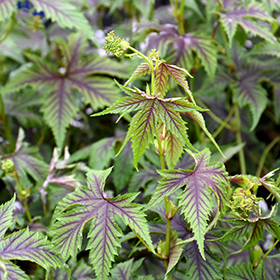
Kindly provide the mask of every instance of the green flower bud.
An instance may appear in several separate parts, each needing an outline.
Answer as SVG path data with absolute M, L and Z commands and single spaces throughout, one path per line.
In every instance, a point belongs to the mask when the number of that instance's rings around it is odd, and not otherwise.
M 2 161 L 2 169 L 5 173 L 9 173 L 13 171 L 14 171 L 14 164 L 12 160 L 8 159 L 4 161 Z

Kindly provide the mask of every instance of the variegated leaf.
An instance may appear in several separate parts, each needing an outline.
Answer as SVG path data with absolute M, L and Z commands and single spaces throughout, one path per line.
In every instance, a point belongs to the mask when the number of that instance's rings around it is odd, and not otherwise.
M 82 232 L 85 224 L 90 223 L 89 238 L 87 247 L 90 251 L 90 261 L 93 265 L 98 279 L 107 279 L 111 264 L 114 260 L 114 256 L 118 254 L 117 249 L 120 245 L 119 237 L 121 237 L 122 233 L 115 220 L 115 215 L 119 216 L 136 234 L 153 252 L 153 248 L 149 234 L 148 226 L 143 214 L 140 206 L 131 202 L 139 194 L 127 194 L 113 198 L 104 198 L 104 189 L 105 181 L 112 169 L 108 169 L 104 171 L 91 171 L 87 174 L 88 178 L 88 187 L 84 187 L 76 188 L 75 192 L 67 195 L 58 205 L 54 214 L 54 222 L 52 227 L 53 241 L 65 260 L 71 256 L 76 257 L 78 251 L 81 247 L 82 237 Z M 65 212 L 70 206 L 71 210 Z

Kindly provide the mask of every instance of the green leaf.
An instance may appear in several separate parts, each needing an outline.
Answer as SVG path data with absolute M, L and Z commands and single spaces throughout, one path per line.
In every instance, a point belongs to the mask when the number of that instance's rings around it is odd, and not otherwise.
M 0 22 L 4 21 L 9 18 L 10 18 L 14 11 L 15 12 L 16 10 L 16 5 L 17 1 L 15 0 L 0 0 Z
M 169 131 L 168 130 L 165 137 L 166 143 L 166 150 L 165 157 L 167 164 L 170 169 L 173 169 L 178 162 L 182 154 L 183 150 L 183 143 L 175 136 Z
M 181 240 L 177 238 L 179 237 L 178 236 L 175 230 L 171 232 L 170 240 L 170 244 L 169 259 L 167 270 L 165 275 L 167 275 L 178 262 L 180 258 L 183 251 L 183 246 L 176 243 Z
M 108 59 L 104 60 L 104 65 L 102 65 L 100 56 L 92 56 L 86 60 L 82 60 L 82 55 L 85 49 L 86 41 L 83 34 L 75 33 L 68 36 L 68 43 L 61 39 L 57 39 L 60 48 L 67 61 L 66 66 L 55 70 L 54 67 L 45 60 L 40 57 L 34 55 L 26 54 L 27 57 L 34 62 L 35 66 L 31 67 L 27 66 L 21 71 L 7 84 L 3 90 L 4 93 L 9 93 L 31 85 L 34 89 L 42 85 L 47 86 L 51 88 L 43 101 L 42 112 L 43 110 L 45 120 L 52 129 L 57 145 L 62 148 L 65 138 L 66 130 L 79 109 L 78 103 L 74 99 L 71 89 L 76 88 L 85 98 L 85 103 L 91 105 L 95 110 L 101 108 L 114 102 L 119 95 L 119 91 L 112 81 L 105 77 L 96 76 L 98 74 L 108 74 L 112 75 L 117 74 L 118 77 L 123 77 L 126 71 L 120 69 L 120 66 L 115 62 L 109 63 Z M 65 72 L 63 75 L 60 72 L 62 68 Z M 92 74 L 96 75 L 87 77 Z
M 129 79 L 126 82 L 124 86 L 126 86 L 135 79 L 144 75 L 150 74 L 151 72 L 151 70 L 148 64 L 148 63 L 144 62 L 146 63 L 141 63 L 134 71 L 131 75 Z
M 265 280 L 264 271 L 264 269 L 263 260 L 256 270 L 253 270 L 252 267 L 251 263 L 238 265 L 231 267 L 226 270 L 226 275 L 227 279 L 238 280 L 245 280 L 243 279 L 250 280 Z
M 3 262 L 1 260 L 0 267 L 0 279 L 9 280 L 28 280 L 30 279 L 23 270 L 21 270 L 18 266 L 11 262 L 6 260 L 7 261 Z M 6 275 L 6 279 L 5 277 Z
M 136 0 L 134 0 L 132 1 L 135 8 L 139 10 L 142 15 L 148 20 L 150 19 L 150 15 L 152 10 L 154 9 L 155 1 L 156 0 L 144 0 L 140 1 Z
M 248 4 L 248 11 L 245 5 L 236 6 L 233 11 L 223 12 L 219 12 L 220 17 L 220 21 L 222 24 L 228 36 L 230 47 L 232 44 L 233 38 L 236 32 L 238 24 L 247 32 L 251 32 L 253 35 L 257 35 L 264 39 L 273 43 L 276 42 L 276 39 L 270 31 L 265 27 L 257 22 L 251 19 L 257 19 L 262 21 L 266 21 L 270 23 L 275 20 L 268 14 L 260 3 L 252 2 Z
M 47 176 L 48 172 L 48 164 L 44 162 L 42 157 L 39 153 L 39 148 L 34 146 L 35 147 L 26 147 L 24 146 L 19 149 L 15 151 L 12 155 L 6 158 L 7 159 L 11 159 L 14 163 L 15 168 L 20 177 L 23 177 L 27 175 L 27 174 L 34 178 L 37 182 L 43 182 Z
M 12 199 L 4 204 L 1 204 L 0 207 L 0 240 L 2 240 L 7 230 L 11 224 L 12 222 L 13 211 L 13 207 L 15 202 L 15 194 Z
M 112 169 L 108 169 L 104 171 L 91 171 L 87 174 L 88 178 L 88 187 L 78 187 L 74 192 L 69 194 L 58 204 L 53 217 L 54 222 L 51 229 L 53 236 L 53 242 L 61 253 L 63 258 L 66 260 L 71 256 L 76 257 L 77 254 L 81 247 L 83 227 L 90 222 L 90 227 L 88 235 L 89 239 L 87 247 L 90 251 L 89 259 L 93 266 L 98 279 L 107 279 L 111 264 L 117 254 L 117 249 L 120 245 L 119 237 L 123 236 L 115 220 L 115 215 L 121 218 L 125 224 L 129 226 L 143 242 L 145 242 L 152 252 L 153 246 L 149 234 L 148 226 L 140 205 L 130 202 L 139 194 L 127 194 L 113 198 L 104 198 L 104 187 L 105 181 Z
M 269 42 L 262 42 L 260 43 L 259 43 L 250 51 L 246 54 L 246 56 L 257 55 L 269 55 L 274 56 L 280 58 L 280 43 L 278 42 L 274 42 L 276 43 L 272 44 Z
M 58 267 L 62 268 L 63 264 L 61 260 L 58 256 L 51 243 L 47 239 L 47 237 L 42 236 L 37 232 L 31 232 L 27 229 L 23 229 L 10 235 L 4 239 L 0 243 L 0 251 L 2 260 L 11 260 L 15 259 L 20 260 L 31 261 L 36 263 L 48 270 L 52 267 L 56 268 Z
M 31 0 L 31 1 L 35 8 L 37 12 L 43 11 L 46 17 L 49 18 L 58 23 L 59 26 L 63 28 L 71 28 L 69 29 L 75 28 L 83 32 L 88 38 L 92 38 L 94 35 L 93 30 L 90 25 L 88 21 L 84 16 L 83 13 L 78 10 L 75 6 L 71 4 L 66 0 L 57 0 L 54 2 L 46 0 Z

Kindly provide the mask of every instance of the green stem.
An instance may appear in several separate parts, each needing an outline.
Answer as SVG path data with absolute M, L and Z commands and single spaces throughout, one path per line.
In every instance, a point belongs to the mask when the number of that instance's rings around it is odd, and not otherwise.
M 224 280 L 226 280 L 226 273 L 227 265 L 227 261 L 228 260 L 224 259 L 224 274 L 223 272 L 224 278 L 223 276 Z
M 235 102 L 234 107 L 236 107 L 235 111 L 236 127 L 237 125 L 236 132 L 236 137 L 237 145 L 241 145 L 242 144 L 241 129 L 240 117 L 239 112 L 238 104 L 239 103 Z M 241 174 L 246 174 L 246 165 L 244 153 L 244 148 L 242 147 L 239 151 L 239 156 L 240 166 Z
M 13 138 L 12 135 L 8 120 L 5 113 L 5 106 L 3 101 L 2 94 L 0 94 L 0 115 L 2 119 L 3 123 L 3 127 L 4 127 L 5 134 L 10 144 L 11 151 L 12 149 L 13 151 L 15 147 L 15 143 Z
M 166 221 L 166 241 L 164 250 L 163 254 L 167 261 L 169 258 L 170 244 L 171 228 L 171 221 L 172 220 L 168 219 Z
M 157 138 L 157 142 L 158 146 L 160 159 L 161 167 L 162 170 L 166 169 L 164 156 L 162 147 L 161 142 L 159 136 Z
M 17 183 L 18 187 L 19 195 L 20 200 L 22 201 L 25 209 L 28 220 L 31 222 L 31 216 L 29 210 L 28 205 L 25 198 L 22 197 L 22 191 L 23 191 L 19 176 L 18 175 L 17 171 L 15 169 L 14 173 L 15 171 L 15 176 Z
M 232 130 L 232 127 L 213 113 L 214 112 L 210 111 L 211 110 L 205 112 L 215 121 L 219 124 L 221 125 L 223 124 L 225 128 L 230 129 L 228 130 Z M 196 101 L 198 105 L 205 109 L 208 109 L 206 105 L 200 100 L 196 99 L 198 100 Z
M 184 8 L 185 0 L 181 0 L 181 4 L 178 17 L 179 24 L 178 27 L 179 35 L 183 35 L 185 34 L 184 21 Z
M 212 134 L 213 138 L 216 138 L 219 134 L 224 128 L 228 123 L 228 122 L 231 118 L 234 113 L 235 113 L 236 108 L 234 105 L 233 107 L 229 113 L 228 115 L 223 122 L 213 134 L 213 136 Z
M 269 152 L 278 141 L 280 141 L 280 136 L 279 136 L 275 138 L 264 150 L 262 155 L 260 159 L 259 165 L 256 173 L 256 177 L 260 177 L 261 175 L 262 170 L 264 165 L 265 160 Z
M 267 251 L 265 255 L 263 255 L 262 259 L 265 259 L 270 252 L 274 249 L 277 244 L 278 244 L 279 240 L 276 240 L 276 241 L 271 248 Z
M 0 43 L 2 43 L 8 36 L 12 30 L 14 22 L 13 19 L 12 19 L 8 28 L 7 29 L 6 33 L 3 38 L 0 39 Z M 4 30 L 3 34 L 5 32 Z
M 252 247 L 249 247 L 248 249 L 249 253 L 250 261 L 253 265 L 254 256 L 253 258 L 253 251 Z
M 154 72 L 154 68 L 152 60 L 150 59 L 146 56 L 140 52 L 136 49 L 130 46 L 129 45 L 128 49 L 132 50 L 132 51 L 145 60 L 148 64 L 151 70 L 151 93 L 154 93 L 155 92 L 154 85 L 154 79 L 155 81 Z

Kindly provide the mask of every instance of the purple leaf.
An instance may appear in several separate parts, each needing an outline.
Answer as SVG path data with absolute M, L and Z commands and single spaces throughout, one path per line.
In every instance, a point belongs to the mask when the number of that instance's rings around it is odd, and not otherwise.
M 61 259 L 58 257 L 50 242 L 48 241 L 46 237 L 40 236 L 39 233 L 33 232 L 29 232 L 28 228 L 17 232 L 15 232 L 4 239 L 0 243 L 0 251 L 2 260 L 12 260 L 14 259 L 30 261 L 34 262 L 45 268 L 47 271 L 51 267 L 61 267 L 62 265 Z
M 133 259 L 131 259 L 125 262 L 121 263 L 119 263 L 116 267 L 111 270 L 111 273 L 113 280 L 131 280 L 134 272 L 137 270 L 142 263 L 144 259 L 142 258 L 133 263 Z
M 264 274 L 265 272 L 264 267 L 264 263 L 263 260 L 255 270 L 252 268 L 252 264 L 250 263 L 245 264 L 245 263 L 231 267 L 227 269 L 226 274 L 227 278 L 237 280 L 261 280 L 265 280 L 266 279 Z
M 248 11 L 245 5 L 235 6 L 233 11 L 221 12 L 217 13 L 220 15 L 220 20 L 229 38 L 229 43 L 231 47 L 232 43 L 232 40 L 237 29 L 237 26 L 240 25 L 246 32 L 250 32 L 254 35 L 257 35 L 273 43 L 276 42 L 276 39 L 270 31 L 266 28 L 257 22 L 251 19 L 256 19 L 269 22 L 270 23 L 275 20 L 268 14 L 260 3 L 248 3 Z
M 87 247 L 90 251 L 89 258 L 94 267 L 97 276 L 106 279 L 110 269 L 111 263 L 114 259 L 114 255 L 117 255 L 117 247 L 121 247 L 119 238 L 122 234 L 115 220 L 115 215 L 121 218 L 146 245 L 153 251 L 153 246 L 149 234 L 148 226 L 146 220 L 141 212 L 141 206 L 130 202 L 139 194 L 127 194 L 113 198 L 104 198 L 104 187 L 105 181 L 112 169 L 108 169 L 104 171 L 91 171 L 87 174 L 88 178 L 88 187 L 84 187 L 76 188 L 75 192 L 68 195 L 58 204 L 54 214 L 54 223 L 52 227 L 53 241 L 61 253 L 63 258 L 67 259 L 71 256 L 75 257 L 81 247 L 82 237 L 82 231 L 86 223 L 90 222 L 89 239 Z M 71 209 L 68 211 L 64 210 Z
M 194 67 L 194 61 L 192 51 L 196 53 L 199 58 L 208 75 L 213 78 L 214 76 L 217 64 L 217 49 L 212 43 L 212 39 L 193 33 L 188 33 L 180 37 L 177 27 L 169 24 L 164 26 L 155 25 L 154 28 L 157 29 L 158 33 L 151 33 L 147 39 L 147 44 L 146 49 L 151 49 L 155 48 L 159 50 L 162 56 L 166 56 L 166 51 L 168 47 L 168 52 L 167 59 L 168 63 L 178 65 L 189 70 Z
M 204 258 L 204 236 L 206 232 L 207 223 L 211 209 L 211 202 L 213 199 L 209 186 L 218 195 L 220 202 L 220 209 L 222 213 L 225 211 L 228 199 L 227 190 L 228 181 L 224 166 L 222 164 L 216 163 L 209 166 L 210 154 L 209 150 L 204 150 L 197 154 L 191 154 L 196 163 L 195 171 L 175 170 L 169 170 L 159 171 L 160 175 L 165 179 L 160 180 L 157 188 L 146 208 L 148 208 L 157 204 L 166 196 L 170 195 L 180 188 L 186 185 L 186 189 L 181 194 L 179 198 L 179 207 L 182 207 L 182 212 L 185 216 L 194 232 L 195 239 L 197 240 L 200 251 Z
M 72 88 L 78 89 L 85 98 L 85 103 L 91 105 L 95 110 L 110 104 L 115 101 L 119 95 L 119 91 L 113 82 L 105 77 L 87 77 L 87 75 L 98 74 L 108 74 L 112 75 L 116 74 L 117 77 L 125 77 L 125 71 L 120 69 L 120 65 L 116 62 L 96 56 L 91 57 L 85 61 L 81 59 L 85 46 L 86 41 L 82 34 L 75 33 L 68 36 L 68 43 L 61 39 L 57 39 L 62 52 L 68 62 L 65 68 L 54 69 L 48 62 L 41 58 L 34 55 L 26 54 L 27 57 L 35 63 L 36 67 L 28 67 L 19 72 L 15 79 L 11 80 L 5 87 L 4 92 L 8 93 L 30 85 L 34 88 L 44 85 L 51 86 L 52 90 L 48 92 L 43 104 L 42 110 L 44 114 L 44 118 L 48 124 L 52 129 L 56 142 L 59 147 L 63 146 L 66 130 L 79 109 L 78 105 L 75 101 L 72 94 Z M 63 75 L 60 71 L 64 71 Z M 104 60 L 104 66 L 102 63 Z
M 187 264 L 187 275 L 193 280 L 210 280 L 223 279 L 223 277 L 219 269 L 220 262 L 215 257 L 208 248 L 209 247 L 205 246 L 205 250 L 206 260 L 204 260 L 199 252 L 200 252 L 196 243 L 197 242 L 192 242 L 187 244 L 184 250 L 185 256 L 186 254 Z

